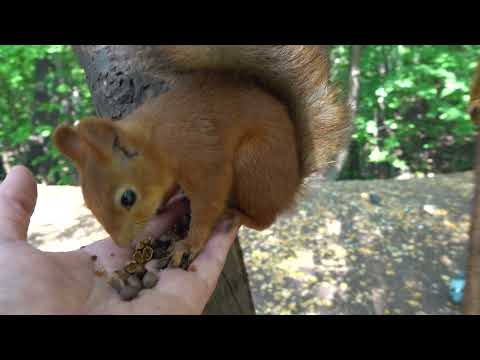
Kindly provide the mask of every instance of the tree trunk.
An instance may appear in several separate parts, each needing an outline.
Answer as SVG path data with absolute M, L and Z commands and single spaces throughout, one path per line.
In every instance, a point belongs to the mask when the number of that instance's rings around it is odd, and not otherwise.
M 151 72 L 137 54 L 144 46 L 124 46 L 114 45 L 88 46 L 72 46 L 81 65 L 84 69 L 95 107 L 99 116 L 116 120 L 124 117 L 140 105 L 148 98 L 158 96 L 168 91 L 170 86 L 175 80 L 175 75 L 169 72 Z M 205 309 L 203 314 L 255 314 L 254 306 L 249 287 L 248 279 L 239 242 L 237 238 L 228 256 L 216 289 Z
M 351 108 L 351 113 L 352 121 L 354 121 L 357 113 L 358 107 L 360 84 L 360 64 L 362 45 L 352 45 L 351 50 L 349 84 L 348 104 Z M 354 139 L 348 148 L 342 150 L 337 157 L 336 170 L 338 175 L 344 166 L 348 168 L 351 175 L 358 174 L 359 163 L 358 154 L 356 151 L 357 145 Z
M 377 96 L 377 107 L 375 111 L 375 116 L 378 130 L 377 139 L 378 140 L 377 145 L 381 151 L 382 149 L 383 151 L 385 139 L 389 136 L 389 130 L 385 123 L 385 109 L 386 111 L 385 98 L 382 96 Z M 383 46 L 383 60 L 378 66 L 378 72 L 383 84 L 385 78 L 388 73 L 388 57 Z M 377 165 L 378 174 L 376 175 L 381 178 L 388 178 L 390 175 L 390 167 L 388 163 L 383 162 Z
M 45 111 L 37 111 L 41 104 L 45 104 L 52 100 L 46 86 L 46 78 L 49 73 L 55 71 L 55 65 L 48 59 L 44 58 L 36 60 L 35 65 L 35 80 L 34 103 L 34 111 L 32 115 L 32 123 L 34 127 L 42 125 L 47 125 L 56 126 L 58 119 L 58 111 L 49 112 Z M 36 135 L 31 135 L 28 141 L 26 151 L 24 155 L 25 159 L 25 163 L 32 164 L 32 161 L 48 152 L 48 140 L 42 136 Z M 44 184 L 48 184 L 48 174 L 49 170 L 53 164 L 51 159 L 49 159 L 35 165 L 30 165 L 37 178 Z
M 471 218 L 470 239 L 468 251 L 468 255 L 466 277 L 466 285 L 464 295 L 464 313 L 470 315 L 480 315 L 480 133 L 477 128 L 475 163 L 475 193 L 473 201 L 473 206 Z M 480 64 L 479 62 L 471 88 L 470 111 L 472 120 L 477 126 L 480 125 L 480 111 L 473 109 L 477 108 L 480 98 Z
M 352 111 L 352 118 L 354 119 L 356 115 L 358 108 L 358 102 L 360 86 L 360 60 L 362 45 L 352 45 L 351 55 L 350 70 L 349 93 L 348 101 L 351 107 Z

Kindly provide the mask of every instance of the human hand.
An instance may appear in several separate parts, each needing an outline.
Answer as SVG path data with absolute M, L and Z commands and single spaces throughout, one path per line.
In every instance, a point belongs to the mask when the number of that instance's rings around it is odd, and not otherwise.
M 129 302 L 122 301 L 116 292 L 107 282 L 104 274 L 110 273 L 122 267 L 129 258 L 130 250 L 118 248 L 110 238 L 96 242 L 81 249 L 68 252 L 42 252 L 26 242 L 29 222 L 36 203 L 37 187 L 33 177 L 29 170 L 22 166 L 15 166 L 0 186 L 0 265 L 2 269 L 0 273 L 0 314 L 201 314 L 216 285 L 230 248 L 237 234 L 238 226 L 231 220 L 225 220 L 217 226 L 205 248 L 191 265 L 192 272 L 179 269 L 166 269 L 158 273 L 159 280 L 154 288 L 142 290 L 138 297 Z M 167 230 L 178 218 L 180 211 L 174 209 L 164 214 L 164 229 Z

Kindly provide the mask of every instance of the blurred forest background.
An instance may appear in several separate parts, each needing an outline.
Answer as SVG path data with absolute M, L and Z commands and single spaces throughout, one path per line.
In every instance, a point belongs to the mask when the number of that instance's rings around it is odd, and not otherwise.
M 474 130 L 466 110 L 469 97 L 469 89 L 476 62 L 480 57 L 480 46 L 466 45 L 414 45 L 339 45 L 332 48 L 333 79 L 342 85 L 355 111 L 355 131 L 349 153 L 338 179 L 363 179 L 405 177 L 472 170 L 474 157 Z M 72 122 L 95 113 L 84 76 L 70 47 L 61 45 L 29 46 L 0 45 L 0 180 L 4 177 L 9 168 L 18 163 L 25 164 L 33 171 L 39 182 L 49 184 L 75 184 L 75 171 L 71 164 L 51 145 L 51 133 L 60 122 Z

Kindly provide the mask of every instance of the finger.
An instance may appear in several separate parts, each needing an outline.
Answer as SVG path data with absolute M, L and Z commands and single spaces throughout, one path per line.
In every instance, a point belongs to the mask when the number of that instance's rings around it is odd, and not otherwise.
M 207 284 L 209 288 L 213 290 L 223 268 L 229 251 L 234 242 L 238 231 L 239 225 L 234 219 L 228 219 L 221 222 L 216 228 L 207 243 L 204 249 L 190 266 L 190 270 L 195 271 Z
M 0 185 L 0 241 L 13 240 L 26 240 L 28 227 L 30 222 L 30 218 L 34 210 L 37 198 L 37 185 L 30 171 L 25 166 L 14 166 L 5 179 Z

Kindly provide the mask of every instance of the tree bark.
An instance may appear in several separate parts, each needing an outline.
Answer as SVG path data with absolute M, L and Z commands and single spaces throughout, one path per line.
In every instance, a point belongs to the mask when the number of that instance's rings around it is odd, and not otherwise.
M 382 150 L 384 146 L 384 142 L 390 134 L 389 128 L 385 125 L 385 114 L 386 110 L 385 99 L 383 96 L 377 96 L 377 107 L 375 111 L 375 117 L 376 119 L 378 132 L 377 137 L 377 144 L 380 150 Z M 382 48 L 383 57 L 383 61 L 378 65 L 378 72 L 383 84 L 387 75 L 389 70 L 388 65 L 388 57 L 384 45 Z M 388 178 L 390 175 L 390 168 L 389 164 L 383 162 L 377 165 L 378 177 L 381 178 Z
M 477 128 L 475 163 L 475 191 L 471 218 L 470 237 L 468 252 L 466 279 L 466 285 L 464 295 L 464 300 L 463 305 L 465 314 L 472 315 L 480 315 L 480 133 Z M 470 111 L 472 120 L 477 126 L 480 125 L 480 111 L 473 109 L 477 108 L 480 98 L 480 63 L 479 63 L 471 86 Z
M 45 58 L 36 60 L 35 65 L 35 74 L 34 109 L 32 116 L 32 123 L 34 127 L 42 125 L 47 125 L 56 126 L 59 114 L 57 110 L 52 112 L 48 111 L 38 111 L 39 106 L 53 100 L 48 92 L 46 85 L 46 78 L 50 71 L 55 71 L 55 66 L 49 59 Z M 31 135 L 26 145 L 26 150 L 24 155 L 25 159 L 25 163 L 32 164 L 33 160 L 48 152 L 48 144 L 46 138 L 36 135 Z M 51 158 L 35 165 L 31 165 L 33 171 L 42 183 L 48 184 L 48 174 L 49 170 L 53 164 Z
M 351 50 L 350 64 L 349 81 L 348 103 L 351 108 L 351 115 L 352 121 L 354 121 L 358 110 L 360 83 L 360 64 L 362 45 L 352 45 Z M 359 161 L 357 149 L 357 145 L 354 139 L 348 148 L 343 150 L 337 156 L 336 171 L 338 175 L 345 165 L 352 174 L 359 173 Z
M 102 117 L 118 120 L 130 113 L 147 99 L 167 92 L 175 80 L 175 75 L 168 71 L 157 70 L 153 73 L 146 65 L 145 60 L 152 61 L 139 56 L 139 52 L 143 50 L 144 46 L 129 46 L 111 45 L 93 46 L 72 46 L 85 72 L 87 81 L 92 94 L 92 98 L 98 115 Z M 237 238 L 228 256 L 216 289 L 205 309 L 203 314 L 231 314 L 235 315 L 246 314 L 255 314 L 255 312 L 240 244 Z
M 360 60 L 362 45 L 352 45 L 351 55 L 350 70 L 349 93 L 348 101 L 351 107 L 352 111 L 352 118 L 355 118 L 358 108 L 358 102 L 360 86 Z

